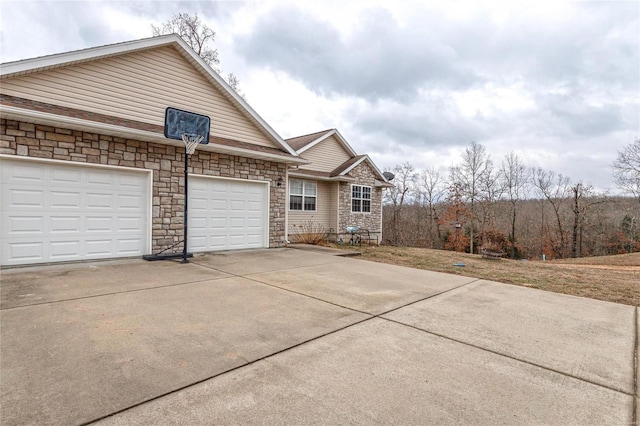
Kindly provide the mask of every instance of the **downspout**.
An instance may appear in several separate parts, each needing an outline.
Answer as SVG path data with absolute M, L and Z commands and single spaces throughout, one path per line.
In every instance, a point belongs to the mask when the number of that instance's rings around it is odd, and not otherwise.
M 340 225 L 340 213 L 341 209 L 340 202 L 340 186 L 341 184 L 338 180 L 336 183 L 336 189 L 337 187 L 336 194 L 337 192 L 336 217 L 337 220 L 336 225 L 336 242 L 338 241 L 339 237 L 339 233 L 341 232 Z
M 383 240 L 383 232 L 382 234 L 383 228 L 383 192 L 386 188 L 381 188 L 380 197 L 380 224 L 379 230 L 380 239 L 378 244 L 381 245 Z
M 289 198 L 288 194 L 289 182 L 289 170 L 290 166 L 287 166 L 285 173 L 285 203 L 284 201 L 285 207 L 285 224 L 284 222 L 285 230 L 285 245 L 291 244 L 288 237 L 288 230 L 289 208 Z

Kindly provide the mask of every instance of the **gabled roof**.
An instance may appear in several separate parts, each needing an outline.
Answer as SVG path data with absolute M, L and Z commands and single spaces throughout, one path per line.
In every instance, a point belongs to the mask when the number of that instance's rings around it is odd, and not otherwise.
M 331 177 L 338 177 L 347 176 L 350 171 L 363 162 L 367 162 L 370 167 L 378 177 L 381 181 L 378 186 L 389 187 L 394 186 L 388 182 L 381 171 L 377 167 L 373 161 L 371 160 L 369 156 L 365 154 L 366 155 L 361 155 L 351 158 L 341 165 L 332 171 L 330 174 Z
M 344 175 L 363 160 L 367 156 L 363 155 L 358 155 L 360 156 L 353 157 L 348 160 L 335 169 L 330 173 L 331 176 L 335 176 Z
M 345 150 L 350 156 L 356 156 L 357 154 L 353 149 L 336 129 L 330 129 L 285 140 L 298 154 L 301 154 L 324 140 L 334 135 Z
M 299 157 L 296 151 L 287 144 L 222 78 L 194 52 L 192 48 L 176 34 L 167 35 L 79 50 L 0 64 L 0 80 L 90 61 L 166 46 L 172 46 L 196 69 L 231 102 L 270 139 L 280 146 L 285 156 Z M 29 110 L 23 111 L 14 106 L 7 108 L 2 112 L 13 113 L 17 116 L 28 116 Z M 295 157 L 294 162 L 303 162 L 305 161 Z
M 330 129 L 310 134 L 296 137 L 287 139 L 284 141 L 295 150 L 297 151 L 319 138 L 332 131 L 334 129 Z
M 389 187 L 393 186 L 387 180 L 368 155 L 357 155 L 353 149 L 336 129 L 330 129 L 288 139 L 286 141 L 298 154 L 302 153 L 325 140 L 334 135 L 345 151 L 352 157 L 330 172 L 325 172 L 302 170 L 298 170 L 289 173 L 293 175 L 303 177 L 312 177 L 321 178 L 324 180 L 351 180 L 353 179 L 348 173 L 365 160 L 380 180 L 375 186 Z

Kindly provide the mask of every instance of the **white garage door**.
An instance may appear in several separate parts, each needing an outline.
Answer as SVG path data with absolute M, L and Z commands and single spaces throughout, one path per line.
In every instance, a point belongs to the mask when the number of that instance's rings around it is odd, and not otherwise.
M 1 242 L 0 246 L 2 265 L 12 265 L 145 255 L 149 250 L 149 173 L 131 170 L 28 160 L 17 160 L 4 158 L 0 160 L 1 178 Z
M 194 252 L 249 248 L 261 248 L 268 247 L 268 184 L 260 182 L 196 176 L 189 176 L 188 223 L 188 249 Z

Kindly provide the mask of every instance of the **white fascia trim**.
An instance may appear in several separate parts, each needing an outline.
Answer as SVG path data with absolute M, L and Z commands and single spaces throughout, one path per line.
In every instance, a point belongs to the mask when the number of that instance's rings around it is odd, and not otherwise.
M 197 148 L 209 151 L 233 155 L 274 161 L 291 164 L 309 164 L 309 161 L 298 157 L 288 157 L 241 148 L 235 147 L 228 147 L 221 145 L 201 145 Z
M 181 50 L 200 66 L 202 70 L 214 80 L 243 108 L 262 126 L 273 139 L 277 143 L 290 154 L 294 156 L 299 156 L 238 94 L 228 85 L 225 80 L 198 56 L 188 44 L 176 34 L 170 34 L 159 36 L 109 45 L 52 55 L 6 63 L 0 65 L 0 78 L 7 78 L 33 71 L 97 59 L 166 45 L 176 44 L 180 46 Z
M 104 123 L 100 123 L 88 120 L 19 108 L 11 106 L 0 105 L 0 117 L 10 119 L 41 123 L 58 127 L 67 127 L 76 130 L 99 133 L 104 133 L 108 135 L 116 135 L 141 141 L 152 142 L 168 145 L 183 146 L 183 142 L 166 139 L 163 134 Z M 293 158 L 235 147 L 228 147 L 220 145 L 200 145 L 198 149 L 226 154 L 293 164 L 307 164 L 310 162 L 297 156 Z
M 332 129 L 331 131 L 325 134 L 304 147 L 297 151 L 299 155 L 300 154 L 316 145 L 331 136 L 336 135 L 338 140 L 343 146 L 343 147 L 351 157 L 358 155 L 339 132 L 337 129 Z
M 329 177 L 315 176 L 290 171 L 288 176 L 307 180 L 325 181 L 336 182 L 355 182 L 355 178 L 344 176 Z
M 384 188 L 389 188 L 394 186 L 391 183 L 379 181 L 380 180 L 375 180 L 375 184 L 374 185 L 375 187 Z
M 0 77 L 6 78 L 32 71 L 43 69 L 96 59 L 155 47 L 176 42 L 179 37 L 173 33 L 168 35 L 148 38 L 85 49 L 33 58 L 0 64 Z

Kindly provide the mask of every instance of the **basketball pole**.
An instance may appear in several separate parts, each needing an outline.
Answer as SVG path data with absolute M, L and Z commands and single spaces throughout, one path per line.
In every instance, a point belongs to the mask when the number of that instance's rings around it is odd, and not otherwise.
M 183 229 L 184 236 L 183 253 L 183 259 L 181 263 L 185 264 L 189 262 L 187 258 L 187 241 L 188 231 L 187 233 L 188 225 L 188 158 L 189 156 L 187 147 L 185 145 L 185 151 L 184 174 L 184 206 Z

